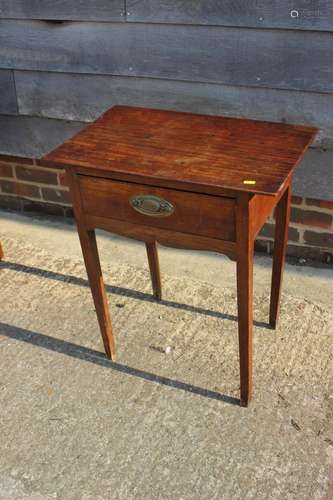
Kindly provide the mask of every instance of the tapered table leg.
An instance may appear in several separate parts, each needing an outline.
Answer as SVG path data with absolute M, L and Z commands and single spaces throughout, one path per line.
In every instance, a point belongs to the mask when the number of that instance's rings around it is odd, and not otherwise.
M 4 256 L 3 248 L 1 242 L 0 243 L 0 260 L 2 260 Z
M 240 380 L 241 406 L 247 406 L 252 396 L 252 355 L 253 333 L 253 254 L 237 259 L 237 285 L 238 307 L 239 350 L 240 368 Z
M 158 255 L 157 246 L 156 242 L 150 242 L 146 243 L 146 247 L 149 265 L 152 285 L 154 295 L 157 300 L 161 300 L 162 296 L 161 285 L 161 280 L 159 262 Z
M 78 230 L 83 256 L 94 302 L 106 354 L 109 359 L 115 359 L 116 351 L 108 305 L 102 273 L 99 258 L 95 234 L 95 230 L 86 230 L 82 225 L 78 223 Z
M 284 194 L 281 198 L 276 208 L 275 213 L 276 220 L 275 227 L 275 237 L 273 259 L 273 263 L 271 287 L 270 313 L 269 322 L 271 327 L 276 328 L 279 312 L 281 290 L 282 280 L 288 236 L 288 229 L 290 213 L 291 190 L 290 183 Z
M 250 231 L 250 201 L 245 193 L 238 198 L 237 207 L 237 291 L 238 313 L 239 347 L 240 375 L 240 400 L 241 406 L 247 406 L 252 396 L 252 356 L 253 334 L 253 263 L 254 241 Z

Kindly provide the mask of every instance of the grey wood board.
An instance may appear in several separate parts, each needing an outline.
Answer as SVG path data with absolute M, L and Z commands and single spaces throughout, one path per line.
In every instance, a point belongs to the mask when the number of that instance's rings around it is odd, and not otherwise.
M 7 68 L 67 72 L 110 74 L 128 76 L 140 76 L 190 81 L 212 82 L 236 85 L 328 92 L 333 90 L 333 33 L 285 30 L 265 30 L 196 26 L 152 25 L 124 23 L 75 23 L 52 25 L 37 21 L 8 21 L 0 21 L 0 67 Z
M 7 114 L 17 114 L 17 107 L 14 78 L 12 70 L 0 70 L 0 113 Z
M 241 0 L 127 0 L 127 21 L 157 23 L 201 24 L 206 25 L 214 25 L 271 28 L 284 28 L 310 30 L 333 30 L 333 0 L 258 0 L 254 2 L 249 2 Z
M 73 122 L 36 117 L 0 115 L 0 154 L 37 158 L 59 145 L 81 129 L 84 124 L 77 122 Z
M 314 149 L 310 149 L 303 158 L 299 166 L 295 171 L 293 182 L 293 193 L 301 196 L 323 200 L 328 200 L 333 201 L 333 151 L 322 151 Z
M 62 20 L 86 20 L 93 21 L 97 20 L 104 21 L 124 21 L 125 4 L 124 0 L 42 0 L 0 0 L 0 18 L 27 19 Z
M 93 75 L 81 75 L 58 73 L 14 71 L 18 98 L 19 112 L 23 114 L 89 122 L 95 119 L 107 109 L 116 104 L 143 106 L 207 114 L 216 114 L 272 121 L 310 125 L 320 128 L 315 144 L 321 147 L 333 147 L 333 94 L 329 94 L 245 87 L 236 87 L 222 85 L 142 78 Z

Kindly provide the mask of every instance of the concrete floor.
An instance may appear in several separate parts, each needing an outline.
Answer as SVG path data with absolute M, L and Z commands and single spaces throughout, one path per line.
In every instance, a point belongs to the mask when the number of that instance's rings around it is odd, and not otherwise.
M 0 210 L 0 235 L 11 237 L 22 243 L 32 243 L 37 247 L 51 253 L 54 257 L 65 257 L 77 259 L 83 259 L 75 225 L 71 223 L 64 224 L 55 218 L 33 217 L 22 216 Z M 159 251 L 161 271 L 171 276 L 186 277 L 186 276 L 218 286 L 233 287 L 236 291 L 236 264 L 223 255 L 205 252 L 189 251 L 160 247 Z M 333 267 L 327 267 L 319 268 L 306 265 L 295 265 L 287 264 L 284 279 L 284 287 L 290 294 L 313 300 L 329 307 L 333 302 Z M 97 231 L 100 260 L 105 265 L 112 262 L 145 268 L 147 267 L 147 259 L 144 245 L 133 240 L 122 238 L 103 231 Z M 267 292 L 270 285 L 272 261 L 270 257 L 256 254 L 254 274 L 255 280 L 255 290 L 259 293 Z
M 333 447 L 333 365 L 332 326 L 333 270 L 287 265 L 280 323 L 276 332 L 266 328 L 271 260 L 258 256 L 255 267 L 254 334 L 254 361 L 255 389 L 253 402 L 247 410 L 238 406 L 238 369 L 235 264 L 220 256 L 161 249 L 164 301 L 156 304 L 150 297 L 150 283 L 143 246 L 104 234 L 99 235 L 99 245 L 118 349 L 118 362 L 109 362 L 103 355 L 95 314 L 74 227 L 49 220 L 39 220 L 0 213 L 0 238 L 4 243 L 5 259 L 0 265 L 0 499 L 172 499 L 332 499 Z

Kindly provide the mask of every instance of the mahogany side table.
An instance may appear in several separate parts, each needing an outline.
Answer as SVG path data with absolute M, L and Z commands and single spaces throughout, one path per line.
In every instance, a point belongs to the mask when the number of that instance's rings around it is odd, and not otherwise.
M 241 119 L 191 114 L 123 106 L 115 106 L 62 145 L 43 157 L 44 164 L 66 167 L 82 250 L 107 357 L 115 359 L 115 345 L 96 243 L 95 227 L 146 242 L 153 291 L 156 299 L 161 299 L 161 283 L 156 242 L 173 247 L 221 252 L 237 262 L 237 274 L 240 374 L 240 403 L 247 407 L 252 391 L 252 287 L 254 239 L 275 206 L 276 222 L 269 323 L 275 329 L 278 316 L 281 284 L 287 239 L 290 207 L 292 173 L 317 131 L 313 128 Z

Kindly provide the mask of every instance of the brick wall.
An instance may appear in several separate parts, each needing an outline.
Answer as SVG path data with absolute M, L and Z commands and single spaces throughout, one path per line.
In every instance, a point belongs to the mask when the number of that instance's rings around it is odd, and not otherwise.
M 0 207 L 23 212 L 45 213 L 65 217 L 73 217 L 70 199 L 64 173 L 61 169 L 53 169 L 41 166 L 37 160 L 0 156 Z M 293 196 L 292 201 L 291 219 L 289 229 L 288 255 L 292 256 L 301 257 L 329 263 L 333 263 L 333 201 L 327 201 Z M 274 214 L 272 214 L 263 228 L 256 241 L 256 250 L 271 253 L 273 248 L 274 226 Z
M 0 208 L 10 209 L 22 212 L 46 213 L 50 215 L 54 215 L 66 217 L 72 217 L 73 215 L 68 189 L 65 184 L 65 177 L 63 171 L 59 169 L 46 168 L 38 165 L 36 161 L 32 159 L 0 156 Z

